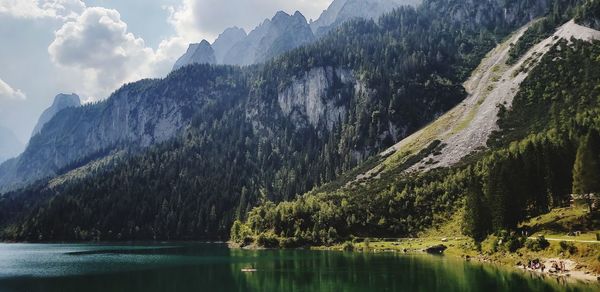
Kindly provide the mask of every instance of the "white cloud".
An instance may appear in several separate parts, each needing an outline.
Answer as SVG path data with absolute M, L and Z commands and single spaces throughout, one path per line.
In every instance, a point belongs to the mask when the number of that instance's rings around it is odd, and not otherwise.
M 227 27 L 238 26 L 251 30 L 266 18 L 270 18 L 279 10 L 290 12 L 300 10 L 307 18 L 316 17 L 333 0 L 299 0 L 291 1 L 269 0 L 181 0 L 178 6 L 165 7 L 170 13 L 168 21 L 176 31 L 173 35 L 164 39 L 156 49 L 149 48 L 141 38 L 128 31 L 128 27 L 117 10 L 98 7 L 88 7 L 80 0 L 0 0 L 0 15 L 3 13 L 22 18 L 51 18 L 60 20 L 62 25 L 54 34 L 55 38 L 48 48 L 49 55 L 62 77 L 61 86 L 96 100 L 108 97 L 110 93 L 125 83 L 145 78 L 163 77 L 169 72 L 175 60 L 184 53 L 189 43 L 198 42 L 203 39 L 212 40 Z
M 85 8 L 85 4 L 80 0 L 0 0 L 0 14 L 5 14 L 17 18 L 54 18 L 63 20 L 76 18 Z
M 83 94 L 99 98 L 103 98 L 124 83 L 135 81 L 147 77 L 157 77 L 164 73 L 162 69 L 168 58 L 165 50 L 169 49 L 166 44 L 156 52 L 152 49 L 145 46 L 144 40 L 127 31 L 127 24 L 121 20 L 119 12 L 115 10 L 97 7 L 86 8 L 82 14 L 72 21 L 66 22 L 60 29 L 55 32 L 55 38 L 48 48 L 52 61 L 64 69 L 73 76 L 82 80 L 84 88 L 80 90 Z
M 20 90 L 16 89 L 17 90 L 14 89 L 8 84 L 1 79 L 0 80 L 0 100 L 5 99 L 21 99 L 21 100 L 26 98 L 25 94 Z

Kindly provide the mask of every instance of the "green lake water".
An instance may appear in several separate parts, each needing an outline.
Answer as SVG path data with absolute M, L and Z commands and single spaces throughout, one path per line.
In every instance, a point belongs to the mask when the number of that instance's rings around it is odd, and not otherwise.
M 269 250 L 251 251 L 231 249 L 222 244 L 165 243 L 147 245 L 69 244 L 0 244 L 0 291 L 234 291 L 445 291 L 600 291 L 599 286 L 576 284 L 562 284 L 551 278 L 544 278 L 503 268 L 467 262 L 443 256 L 351 253 L 299 250 Z M 253 273 L 245 273 L 240 270 L 251 265 L 258 270 Z

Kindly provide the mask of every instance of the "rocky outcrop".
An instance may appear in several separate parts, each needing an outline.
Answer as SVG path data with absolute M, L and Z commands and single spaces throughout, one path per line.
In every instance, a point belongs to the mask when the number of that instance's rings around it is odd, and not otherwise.
M 80 97 L 76 94 L 58 94 L 55 98 L 53 104 L 47 109 L 43 112 L 38 121 L 32 133 L 32 136 L 39 134 L 42 130 L 45 124 L 51 120 L 54 116 L 64 109 L 72 107 L 77 107 L 81 105 Z
M 227 29 L 221 34 L 218 37 L 212 45 L 215 54 L 216 60 L 218 64 L 223 64 L 226 55 L 232 47 L 241 41 L 247 36 L 246 32 L 242 29 L 237 27 L 232 27 Z
M 176 70 L 188 65 L 197 64 L 215 64 L 217 63 L 215 55 L 215 52 L 210 44 L 205 39 L 201 43 L 197 44 L 190 44 L 186 53 L 176 61 L 176 62 L 172 70 Z
M 319 127 L 323 125 L 330 129 L 338 122 L 344 121 L 347 113 L 346 106 L 338 100 L 341 96 L 331 95 L 331 92 L 335 90 L 335 87 L 348 87 L 353 88 L 357 86 L 357 82 L 352 72 L 344 69 L 335 69 L 331 67 L 318 67 L 306 72 L 303 76 L 294 78 L 290 85 L 278 93 L 278 103 L 282 112 L 289 117 L 298 127 L 307 126 Z
M 314 37 L 310 28 L 304 16 L 300 12 L 296 12 L 293 16 L 281 11 L 271 19 L 266 20 L 254 30 L 249 33 L 247 37 L 233 46 L 223 59 L 223 64 L 238 65 L 250 65 L 263 62 L 280 55 L 288 51 L 313 41 Z

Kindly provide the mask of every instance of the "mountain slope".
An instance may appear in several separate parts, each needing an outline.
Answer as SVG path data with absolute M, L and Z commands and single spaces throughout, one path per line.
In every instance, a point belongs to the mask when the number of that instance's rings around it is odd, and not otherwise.
M 47 123 L 57 114 L 64 109 L 71 107 L 76 107 L 81 106 L 81 102 L 79 96 L 75 94 L 60 94 L 55 97 L 52 105 L 42 113 L 32 133 L 32 137 L 40 133 L 46 123 Z
M 409 168 L 408 171 L 426 171 L 436 167 L 446 167 L 453 166 L 468 155 L 485 148 L 491 134 L 498 129 L 498 115 L 501 104 L 509 108 L 518 90 L 520 85 L 545 54 L 560 40 L 569 40 L 573 38 L 589 41 L 595 39 L 600 39 L 600 33 L 595 30 L 578 25 L 572 20 L 557 29 L 554 34 L 536 45 L 531 49 L 514 65 L 506 65 L 510 45 L 517 41 L 528 27 L 523 28 L 510 39 L 491 53 L 465 84 L 469 96 L 455 108 L 443 116 L 431 125 L 403 140 L 381 154 L 385 156 L 395 152 L 402 156 L 421 150 L 431 141 L 438 140 L 446 146 L 437 153 L 426 156 Z M 399 159 L 398 154 L 388 159 Z

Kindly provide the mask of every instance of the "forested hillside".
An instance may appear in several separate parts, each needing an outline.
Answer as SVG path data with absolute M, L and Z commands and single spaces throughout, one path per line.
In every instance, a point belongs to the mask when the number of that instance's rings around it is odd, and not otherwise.
M 571 41 L 562 40 L 546 54 L 524 82 L 511 107 L 502 109 L 499 124 L 500 128 L 489 141 L 490 150 L 467 158 L 455 167 L 435 170 L 420 174 L 401 174 L 406 165 L 391 166 L 396 170 L 380 173 L 381 177 L 367 182 L 351 184 L 338 190 L 309 194 L 291 202 L 277 204 L 267 203 L 251 211 L 245 223 L 235 222 L 231 237 L 241 243 L 255 241 L 260 245 L 273 246 L 292 246 L 308 244 L 328 244 L 356 237 L 394 237 L 413 236 L 436 223 L 443 222 L 460 209 L 464 209 L 463 232 L 480 241 L 489 234 L 502 230 L 514 230 L 519 223 L 530 217 L 545 213 L 551 208 L 563 206 L 571 200 L 570 193 L 581 194 L 599 193 L 598 178 L 600 171 L 600 135 L 600 93 L 597 86 L 600 82 L 600 42 Z M 435 151 L 440 144 L 436 141 L 416 156 Z M 589 207 L 595 208 L 593 197 L 586 196 Z

